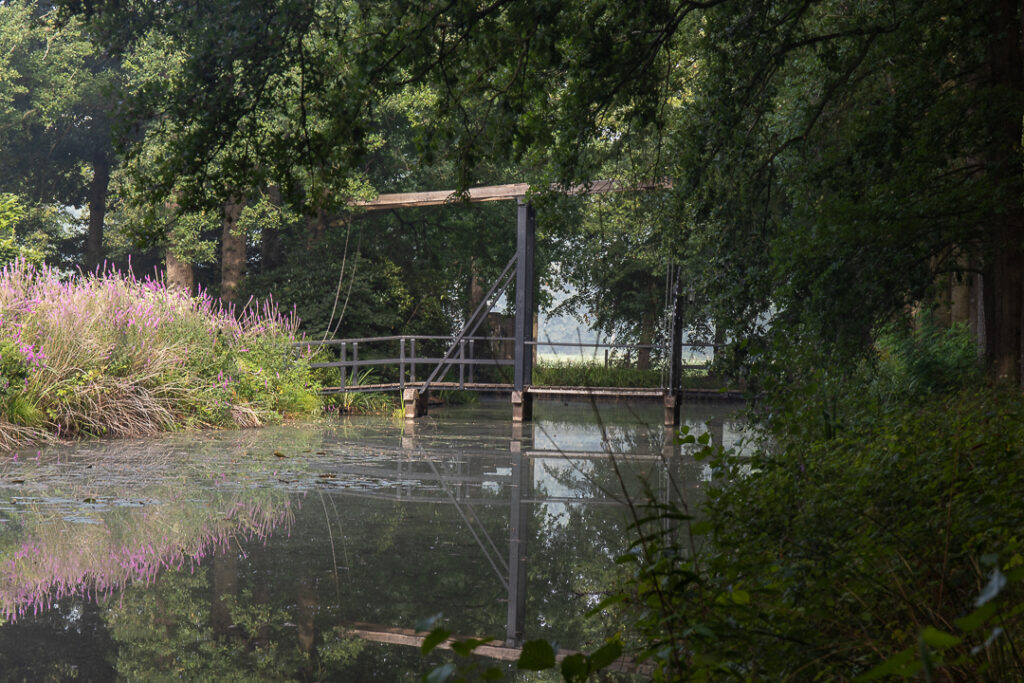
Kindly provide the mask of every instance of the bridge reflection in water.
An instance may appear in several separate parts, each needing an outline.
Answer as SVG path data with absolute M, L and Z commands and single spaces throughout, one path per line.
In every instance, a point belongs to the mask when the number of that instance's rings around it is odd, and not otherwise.
M 506 423 L 506 438 L 494 438 L 493 448 L 481 448 L 451 441 L 452 434 L 442 425 L 407 420 L 402 428 L 401 447 L 387 473 L 378 465 L 339 466 L 338 480 L 353 476 L 389 478 L 395 485 L 385 490 L 346 493 L 378 499 L 453 507 L 464 531 L 468 533 L 506 595 L 507 607 L 504 642 L 479 653 L 499 659 L 515 659 L 526 635 L 530 525 L 537 517 L 532 508 L 545 508 L 547 518 L 558 520 L 568 508 L 617 507 L 624 517 L 628 497 L 641 502 L 645 485 L 663 502 L 698 503 L 710 478 L 703 465 L 686 456 L 685 447 L 675 443 L 676 429 L 637 420 L 625 425 L 615 421 L 599 430 L 593 418 L 593 407 L 583 403 L 542 409 L 535 423 Z M 703 411 L 698 420 L 688 420 L 697 433 L 708 430 L 714 443 L 734 447 L 742 433 L 739 426 L 722 407 L 690 406 L 691 413 Z M 351 626 L 361 637 L 386 643 L 419 646 L 424 635 L 389 625 L 358 622 Z M 480 508 L 496 508 L 508 506 L 508 539 L 495 538 L 481 520 Z M 499 490 L 507 491 L 507 496 L 492 495 Z M 507 442 L 507 454 L 498 452 Z M 621 482 L 616 472 L 626 474 Z

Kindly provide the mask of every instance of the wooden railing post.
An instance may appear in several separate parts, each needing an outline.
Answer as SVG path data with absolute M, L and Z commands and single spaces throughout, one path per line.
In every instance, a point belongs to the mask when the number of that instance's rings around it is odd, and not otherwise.
M 360 377 L 358 365 L 358 342 L 353 342 L 353 364 L 352 368 L 353 384 L 358 386 Z
M 345 390 L 346 384 L 346 368 L 345 364 L 346 360 L 346 343 L 342 342 L 340 345 L 339 357 L 340 367 L 339 365 L 340 379 L 340 388 Z
M 405 337 L 400 338 L 400 351 L 399 355 L 400 361 L 400 368 L 399 379 L 400 389 L 404 394 L 405 382 Z
M 415 337 L 410 339 L 411 355 L 411 364 L 410 381 L 415 384 L 416 380 L 416 341 Z
M 459 346 L 459 388 L 464 389 L 465 360 L 465 340 L 461 340 Z

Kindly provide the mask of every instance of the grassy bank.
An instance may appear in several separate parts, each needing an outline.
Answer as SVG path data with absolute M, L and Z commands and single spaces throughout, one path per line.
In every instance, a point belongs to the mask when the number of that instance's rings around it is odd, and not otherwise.
M 661 386 L 664 374 L 660 368 L 643 369 L 616 363 L 607 366 L 597 361 L 583 360 L 542 360 L 533 369 L 533 384 L 548 386 L 608 387 L 654 387 Z M 684 388 L 699 389 L 718 389 L 724 386 L 724 380 L 703 369 L 687 369 L 684 374 L 683 383 Z
M 56 271 L 19 262 L 0 270 L 0 450 L 62 438 L 94 435 L 129 436 L 190 427 L 254 426 L 289 415 L 313 412 L 320 405 L 305 360 L 292 357 L 297 320 L 281 315 L 272 303 L 248 306 L 237 316 L 206 294 L 194 297 L 166 288 L 162 282 L 111 273 L 62 279 Z

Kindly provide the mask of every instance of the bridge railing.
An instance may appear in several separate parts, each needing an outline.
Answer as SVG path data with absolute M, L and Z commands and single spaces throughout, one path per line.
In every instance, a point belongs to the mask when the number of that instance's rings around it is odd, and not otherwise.
M 295 344 L 299 348 L 312 349 L 318 347 L 332 348 L 335 358 L 311 363 L 310 368 L 338 368 L 339 385 L 327 391 L 365 391 L 395 389 L 405 390 L 406 385 L 419 386 L 441 364 L 441 370 L 433 384 L 443 383 L 460 388 L 499 388 L 505 385 L 491 383 L 477 384 L 476 369 L 482 367 L 510 367 L 514 365 L 514 359 L 490 357 L 491 343 L 508 344 L 515 342 L 513 337 L 467 337 L 459 340 L 457 349 L 446 357 L 435 352 L 440 347 L 450 348 L 454 337 L 442 335 L 395 335 L 391 336 L 302 341 Z M 595 354 L 603 350 L 606 367 L 616 352 L 637 353 L 643 350 L 668 353 L 667 345 L 660 344 L 633 344 L 609 342 L 574 342 L 533 340 L 525 343 L 531 348 L 568 348 L 593 349 Z M 397 369 L 397 381 L 382 383 L 361 383 L 360 374 L 364 368 L 384 368 Z M 689 343 L 682 346 L 695 349 L 712 348 L 711 343 Z M 703 368 L 704 364 L 683 364 L 686 369 Z M 387 346 L 382 354 L 381 345 Z
M 638 352 L 642 350 L 659 351 L 666 356 L 670 351 L 669 346 L 665 344 L 640 344 L 605 342 L 568 342 L 547 340 L 545 341 L 528 341 L 527 345 L 538 347 L 572 348 L 604 350 L 604 364 L 606 368 L 614 358 L 615 351 L 625 351 L 628 359 L 633 351 Z M 714 349 L 715 345 L 710 342 L 682 343 L 682 348 L 701 349 Z M 703 368 L 705 364 L 684 363 L 683 367 L 687 369 Z M 565 360 L 575 360 L 566 355 Z
M 339 390 L 344 391 L 370 390 L 378 385 L 359 383 L 360 369 L 377 367 L 398 368 L 398 380 L 387 384 L 404 390 L 406 384 L 421 382 L 441 363 L 447 365 L 445 375 L 453 369 L 457 370 L 457 381 L 460 388 L 475 382 L 475 368 L 483 366 L 492 367 L 511 366 L 515 363 L 512 359 L 494 358 L 479 355 L 480 349 L 492 342 L 513 342 L 513 338 L 499 337 L 468 337 L 460 340 L 456 355 L 447 359 L 429 349 L 440 344 L 447 346 L 452 342 L 452 337 L 440 335 L 397 335 L 378 337 L 352 338 L 336 340 L 312 340 L 296 343 L 299 348 L 329 347 L 335 349 L 337 360 L 312 362 L 310 368 L 339 368 Z M 365 354 L 368 347 L 372 347 L 373 355 L 368 358 Z M 389 348 L 381 355 L 381 344 L 388 344 Z M 364 356 L 360 358 L 360 347 L 364 350 Z

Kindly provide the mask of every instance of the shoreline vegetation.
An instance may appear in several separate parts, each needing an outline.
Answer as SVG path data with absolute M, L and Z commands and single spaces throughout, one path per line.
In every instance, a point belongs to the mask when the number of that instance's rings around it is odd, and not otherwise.
M 316 383 L 310 372 L 307 357 L 296 357 L 293 350 L 298 324 L 296 316 L 281 313 L 274 301 L 250 302 L 238 313 L 203 291 L 193 297 L 154 278 L 139 278 L 112 270 L 63 278 L 55 268 L 31 265 L 21 259 L 0 269 L 0 451 L 86 436 L 128 437 L 189 428 L 259 426 L 288 416 L 314 413 L 321 407 Z

